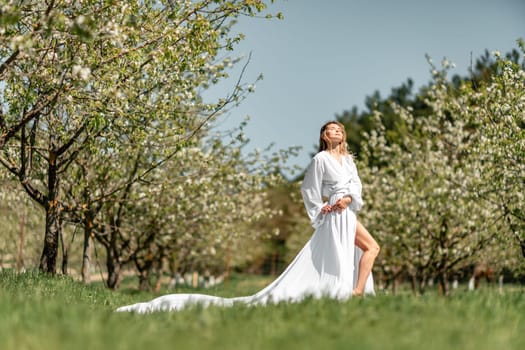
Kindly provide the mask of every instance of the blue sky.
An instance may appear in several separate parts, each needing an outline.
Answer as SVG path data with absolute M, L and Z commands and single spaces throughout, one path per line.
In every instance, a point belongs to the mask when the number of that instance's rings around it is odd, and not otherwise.
M 227 128 L 238 124 L 249 114 L 250 120 L 245 133 L 250 139 L 250 148 L 264 148 L 273 142 L 275 149 L 298 145 L 303 147 L 300 155 L 290 160 L 289 165 L 307 166 L 317 143 L 319 129 L 322 124 L 354 106 L 363 107 L 365 97 L 378 90 L 384 98 L 392 89 L 411 77 L 417 88 L 430 81 L 429 66 L 425 57 L 426 53 L 438 64 L 445 57 L 456 64 L 455 73 L 466 75 L 471 61 L 483 54 L 485 50 L 505 52 L 518 47 L 515 40 L 525 37 L 525 0 L 277 0 L 269 9 L 272 13 L 283 12 L 284 20 L 271 20 L 248 18 L 241 19 L 233 31 L 245 33 L 246 39 L 234 50 L 234 56 L 247 56 L 251 51 L 251 59 L 245 74 L 245 81 L 253 81 L 261 72 L 265 78 L 256 84 L 256 90 L 239 106 L 223 117 L 221 128 Z M 234 69 L 231 73 L 233 78 L 220 84 L 206 93 L 205 97 L 222 96 L 230 89 L 239 71 Z

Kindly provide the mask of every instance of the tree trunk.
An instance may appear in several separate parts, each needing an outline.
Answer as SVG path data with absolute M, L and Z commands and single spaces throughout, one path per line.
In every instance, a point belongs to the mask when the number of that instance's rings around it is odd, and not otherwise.
M 120 279 L 121 267 L 118 254 L 117 255 L 111 245 L 106 249 L 107 253 L 107 257 L 106 262 L 108 276 L 107 277 L 107 284 L 108 288 L 115 290 L 120 286 Z
M 411 276 L 411 285 L 412 291 L 414 296 L 417 296 L 419 291 L 419 285 L 417 275 L 416 273 L 412 273 Z
M 93 220 L 93 214 L 89 210 L 85 213 L 84 224 L 84 240 L 83 244 L 82 267 L 81 271 L 82 279 L 83 283 L 90 284 L 91 280 L 90 269 L 91 271 L 91 260 L 92 238 L 92 234 L 94 225 Z
M 121 268 L 120 264 L 117 259 L 109 257 L 108 256 L 107 263 L 107 271 L 108 269 L 107 284 L 108 288 L 115 290 L 120 286 L 120 272 Z
M 150 291 L 152 290 L 151 286 L 149 282 L 149 272 L 148 270 L 144 270 L 139 272 L 139 290 L 144 291 Z
M 230 268 L 230 242 L 228 242 L 226 249 L 226 253 L 225 272 L 225 286 L 228 287 L 229 287 Z
M 83 249 L 82 268 L 81 270 L 82 280 L 84 284 L 90 284 L 91 280 L 91 273 L 90 275 L 91 267 L 91 253 L 92 243 L 91 234 L 86 232 L 85 231 Z
M 52 152 L 49 152 L 48 178 L 47 199 L 45 206 L 46 213 L 45 220 L 45 230 L 44 245 L 40 261 L 39 269 L 44 272 L 52 274 L 56 274 L 56 267 L 60 229 L 60 222 L 59 218 L 60 214 L 60 210 L 57 199 L 58 195 L 58 180 L 57 173 L 56 154 Z
M 69 259 L 68 250 L 68 245 L 64 244 L 63 232 L 62 229 L 60 229 L 59 234 L 60 242 L 62 249 L 62 273 L 63 275 L 67 275 L 69 273 L 67 272 L 68 266 L 68 257 Z
M 165 270 L 161 267 L 158 272 L 158 274 L 156 282 L 153 290 L 155 291 L 153 292 L 159 292 L 161 288 L 162 284 L 162 279 L 164 271 Z
M 448 275 L 445 270 L 440 273 L 439 284 L 440 282 L 440 289 L 441 291 L 444 296 L 448 296 L 450 291 L 449 290 L 448 279 Z
M 441 291 L 444 296 L 448 296 L 449 294 L 448 276 L 447 269 L 448 263 L 449 265 L 448 249 L 450 242 L 446 235 L 449 231 L 449 226 L 448 221 L 446 216 L 443 216 L 441 224 L 440 236 L 439 241 L 439 245 L 442 251 L 438 268 L 440 283 L 440 287 Z
M 43 272 L 54 274 L 56 273 L 56 267 L 58 247 L 58 243 L 60 231 L 59 218 L 58 220 L 59 213 L 56 201 L 50 201 L 46 209 L 45 226 L 45 230 L 44 245 L 40 261 L 39 269 Z
M 22 217 L 20 221 L 20 232 L 19 247 L 17 261 L 17 272 L 20 273 L 24 267 L 23 251 L 24 249 L 24 236 L 26 217 L 26 209 L 24 205 L 24 209 L 22 213 Z
M 425 275 L 421 275 L 421 277 L 419 285 L 419 294 L 422 295 L 426 292 L 426 288 L 428 284 L 428 281 L 426 276 Z
M 394 276 L 394 277 L 392 281 L 392 294 L 395 295 L 396 295 L 398 287 L 398 281 L 397 276 Z
M 165 265 L 166 267 L 165 261 L 166 257 L 164 252 L 162 252 L 160 257 L 159 260 L 159 264 L 157 270 L 157 279 L 153 290 L 156 292 L 159 292 L 161 288 L 163 275 L 164 275 Z

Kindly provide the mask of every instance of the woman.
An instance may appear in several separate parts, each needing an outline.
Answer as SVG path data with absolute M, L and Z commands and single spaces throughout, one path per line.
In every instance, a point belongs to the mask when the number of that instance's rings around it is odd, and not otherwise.
M 308 296 L 319 297 L 325 296 L 342 300 L 350 297 L 374 293 L 371 271 L 375 259 L 379 251 L 379 246 L 364 227 L 357 221 L 356 212 L 361 209 L 363 202 L 361 196 L 361 183 L 354 163 L 346 148 L 346 134 L 343 124 L 332 120 L 321 127 L 319 152 L 315 155 L 306 172 L 301 188 L 301 192 L 308 215 L 315 230 L 313 235 L 292 262 L 278 278 L 265 288 L 254 295 L 234 298 L 224 298 L 200 294 L 173 294 L 160 297 L 146 303 L 139 303 L 119 308 L 117 311 L 134 311 L 139 313 L 166 310 L 179 310 L 188 305 L 198 303 L 206 305 L 211 304 L 229 306 L 237 302 L 252 305 L 290 301 L 299 301 Z M 327 197 L 327 203 L 322 199 Z
M 313 226 L 316 230 L 315 235 L 318 230 L 331 235 L 335 245 L 339 242 L 341 246 L 337 249 L 337 260 L 342 262 L 355 260 L 352 266 L 346 268 L 354 271 L 354 280 L 349 284 L 353 286 L 352 295 L 373 294 L 373 288 L 371 272 L 374 261 L 379 252 L 379 246 L 361 223 L 357 221 L 356 212 L 360 210 L 363 204 L 361 196 L 361 184 L 356 167 L 347 149 L 346 140 L 346 133 L 343 125 L 335 121 L 331 121 L 322 126 L 320 133 L 319 152 L 312 161 L 305 176 L 301 189 L 305 205 Z M 348 293 L 348 286 L 344 283 L 343 295 Z M 322 204 L 322 196 L 328 197 L 328 203 Z M 341 279 L 353 273 L 342 272 Z M 357 248 L 354 253 L 354 243 Z

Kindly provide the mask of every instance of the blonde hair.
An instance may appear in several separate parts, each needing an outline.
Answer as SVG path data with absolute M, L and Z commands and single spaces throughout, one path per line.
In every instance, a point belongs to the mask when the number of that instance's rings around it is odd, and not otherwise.
M 332 124 L 338 125 L 342 131 L 343 138 L 342 142 L 337 146 L 338 152 L 343 155 L 349 155 L 347 147 L 346 139 L 347 137 L 345 128 L 343 124 L 337 121 L 329 121 L 322 126 L 320 130 L 319 148 L 319 152 L 326 150 L 331 148 L 331 143 L 330 139 L 326 136 L 326 127 Z

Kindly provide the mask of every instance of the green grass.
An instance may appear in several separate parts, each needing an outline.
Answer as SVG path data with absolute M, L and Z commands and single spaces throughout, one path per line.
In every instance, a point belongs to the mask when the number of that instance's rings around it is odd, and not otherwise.
M 508 289 L 502 295 L 492 288 L 473 293 L 459 292 L 446 299 L 431 293 L 417 298 L 407 294 L 397 296 L 379 295 L 373 298 L 355 299 L 340 303 L 333 300 L 306 300 L 302 303 L 271 305 L 264 307 L 237 306 L 230 308 L 213 307 L 205 308 L 196 307 L 179 312 L 142 315 L 113 312 L 116 307 L 133 302 L 151 299 L 153 294 L 134 292 L 128 288 L 116 293 L 94 285 L 87 287 L 67 277 L 49 277 L 35 273 L 17 274 L 4 270 L 0 275 L 0 350 L 27 349 L 146 349 L 405 349 L 525 349 L 525 294 L 523 288 Z M 228 286 L 206 291 L 212 294 L 225 296 L 250 294 L 268 282 L 268 278 L 263 279 L 250 276 L 236 276 Z

